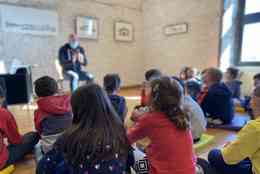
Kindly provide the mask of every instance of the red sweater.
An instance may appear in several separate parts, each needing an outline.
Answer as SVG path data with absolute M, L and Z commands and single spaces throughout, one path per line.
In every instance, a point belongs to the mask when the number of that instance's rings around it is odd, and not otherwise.
M 4 139 L 7 138 L 8 143 L 11 144 L 17 144 L 21 143 L 22 139 L 21 135 L 19 134 L 16 122 L 13 116 L 10 112 L 3 108 L 0 108 L 0 148 L 0 169 L 4 167 L 5 164 L 8 159 L 9 154 L 8 153 L 7 145 L 5 144 Z
M 156 112 L 151 113 L 147 113 L 139 119 L 134 127 L 128 130 L 128 138 L 131 144 L 145 137 L 150 139 L 152 143 L 148 146 L 147 155 L 149 160 L 150 166 L 150 174 L 195 174 L 195 170 L 196 158 L 192 147 L 193 143 L 192 136 L 190 131 L 184 131 L 176 128 L 172 122 L 162 113 Z

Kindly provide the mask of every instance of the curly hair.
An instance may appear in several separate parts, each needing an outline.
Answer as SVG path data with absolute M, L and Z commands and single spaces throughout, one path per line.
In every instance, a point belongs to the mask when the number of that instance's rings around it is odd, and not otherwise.
M 163 112 L 176 127 L 180 129 L 186 130 L 190 128 L 190 123 L 188 113 L 187 113 L 181 108 L 181 104 L 183 95 L 180 84 L 175 80 L 171 79 L 170 77 L 164 76 L 162 78 L 156 79 L 151 82 L 151 89 L 152 87 L 151 97 L 152 107 L 157 111 Z

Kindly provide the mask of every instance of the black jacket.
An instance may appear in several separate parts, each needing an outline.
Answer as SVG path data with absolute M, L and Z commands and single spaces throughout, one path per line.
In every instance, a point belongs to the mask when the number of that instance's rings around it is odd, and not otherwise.
M 81 65 L 86 66 L 88 63 L 88 61 L 84 50 L 85 49 L 80 46 L 79 45 L 76 49 L 72 49 L 69 45 L 68 43 L 66 44 L 60 48 L 58 58 L 59 56 L 59 61 L 63 69 L 63 71 L 67 71 L 72 70 L 76 72 L 82 71 L 81 70 Z M 76 52 L 80 52 L 84 57 L 84 63 L 82 64 L 81 63 L 77 61 L 73 63 L 72 59 L 72 55 L 76 53 Z

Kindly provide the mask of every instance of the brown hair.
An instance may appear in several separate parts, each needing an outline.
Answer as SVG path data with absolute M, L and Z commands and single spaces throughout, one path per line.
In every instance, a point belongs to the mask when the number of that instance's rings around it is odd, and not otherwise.
M 188 114 L 183 111 L 181 107 L 181 103 L 182 97 L 183 96 L 182 91 L 178 82 L 166 76 L 164 76 L 151 82 L 152 93 L 151 91 L 151 93 L 152 107 L 157 111 L 163 112 L 174 124 L 177 128 L 185 130 L 189 129 L 190 125 L 189 122 L 189 118 Z
M 211 67 L 213 68 L 209 68 L 205 70 L 204 69 L 204 73 L 208 73 L 211 77 L 212 80 L 216 82 L 220 82 L 222 80 L 223 76 L 223 74 L 221 70 L 217 68 L 215 68 Z
M 74 125 L 64 133 L 62 137 L 63 141 L 58 147 L 63 153 L 66 159 L 74 166 L 85 163 L 86 161 L 94 163 L 97 161 L 114 159 L 117 153 L 122 160 L 126 160 L 130 146 L 127 139 L 125 130 L 122 122 L 119 117 L 114 110 L 105 91 L 98 85 L 94 83 L 89 84 L 78 88 L 73 94 L 71 100 L 72 110 L 74 115 L 73 122 Z

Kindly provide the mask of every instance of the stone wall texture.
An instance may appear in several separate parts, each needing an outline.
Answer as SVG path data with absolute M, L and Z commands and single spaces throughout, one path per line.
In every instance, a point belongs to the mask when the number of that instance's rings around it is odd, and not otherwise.
M 55 65 L 55 60 L 57 57 L 59 47 L 66 42 L 70 33 L 75 32 L 75 24 L 77 16 L 93 16 L 98 18 L 100 26 L 99 40 L 95 41 L 81 39 L 81 44 L 85 49 L 89 58 L 90 65 L 86 69 L 92 73 L 93 73 L 99 83 L 101 83 L 104 75 L 107 73 L 119 73 L 123 80 L 123 85 L 134 85 L 141 81 L 142 79 L 144 61 L 143 57 L 143 17 L 140 0 L 115 0 L 111 1 L 107 0 L 0 0 L 0 4 L 7 4 L 23 6 L 57 11 L 59 18 L 59 33 L 56 37 L 37 36 L 0 32 L 0 59 L 3 59 L 8 66 L 12 61 L 15 58 L 20 60 L 26 64 L 35 65 L 39 66 L 33 69 L 33 80 L 43 75 L 50 75 L 58 79 L 58 74 Z M 125 43 L 115 42 L 114 39 L 113 27 L 116 20 L 123 20 L 132 23 L 135 29 L 135 41 L 132 43 Z
M 69 34 L 75 31 L 75 20 L 77 16 L 93 16 L 98 18 L 100 23 L 100 32 L 98 41 L 93 41 L 82 39 L 81 44 L 86 49 L 90 62 L 87 70 L 94 74 L 100 84 L 104 75 L 111 72 L 119 73 L 122 77 L 124 86 L 139 84 L 143 79 L 144 73 L 147 69 L 154 68 L 162 69 L 166 73 L 177 74 L 182 66 L 186 65 L 190 65 L 201 69 L 210 66 L 218 66 L 219 39 L 221 18 L 221 0 L 115 0 L 0 0 L 0 3 L 6 4 L 10 4 L 57 11 L 59 18 L 59 34 L 55 37 L 48 37 L 34 36 L 0 32 L 0 58 L 4 59 L 8 65 L 15 57 L 27 64 L 38 64 L 39 67 L 33 69 L 33 78 L 48 74 L 57 78 L 58 76 L 54 62 L 57 57 L 57 52 L 59 47 L 66 42 Z M 131 43 L 114 42 L 113 27 L 115 20 L 124 20 L 132 23 L 135 30 L 135 41 Z M 182 23 L 183 21 L 189 24 L 189 33 L 167 37 L 163 34 L 163 29 L 166 25 Z
M 157 67 L 164 70 L 166 73 L 177 74 L 183 65 L 193 66 L 202 69 L 211 66 L 217 66 L 218 64 L 219 39 L 221 16 L 221 0 L 151 0 L 145 0 L 143 5 L 144 21 L 144 34 L 145 62 L 146 68 L 153 67 Z M 188 23 L 189 26 L 188 33 L 180 35 L 165 36 L 163 32 L 164 27 L 170 24 L 178 24 L 183 22 Z

